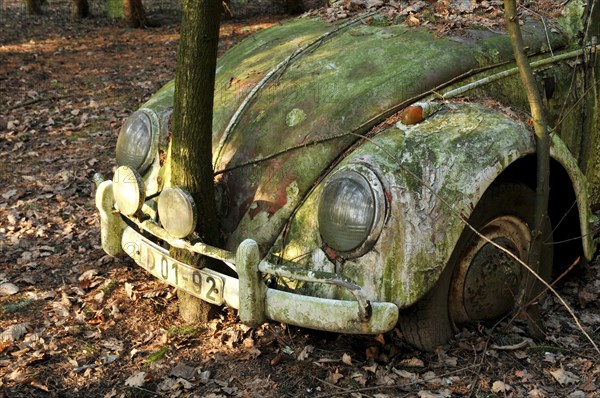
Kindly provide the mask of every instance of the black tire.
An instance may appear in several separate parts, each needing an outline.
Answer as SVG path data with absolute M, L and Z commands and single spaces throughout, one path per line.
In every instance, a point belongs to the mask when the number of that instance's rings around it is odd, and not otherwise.
M 536 296 L 542 287 L 540 282 L 524 268 L 507 255 L 494 248 L 494 255 L 490 257 L 492 245 L 486 244 L 469 228 L 465 227 L 449 261 L 436 284 L 424 297 L 411 307 L 401 312 L 399 325 L 407 341 L 418 349 L 429 351 L 438 346 L 446 343 L 455 335 L 458 326 L 488 319 L 482 318 L 474 319 L 473 314 L 485 310 L 485 306 L 465 298 L 467 290 L 471 295 L 474 290 L 464 286 L 480 286 L 469 284 L 474 280 L 487 282 L 486 278 L 465 277 L 470 273 L 464 270 L 467 264 L 481 264 L 478 269 L 509 269 L 514 271 L 510 278 L 513 287 L 517 286 L 517 295 L 525 296 L 525 300 Z M 521 227 L 520 231 L 533 225 L 535 193 L 530 187 L 518 182 L 503 182 L 492 185 L 485 193 L 468 221 L 479 231 L 494 231 L 491 236 L 527 263 L 529 249 L 515 249 L 528 237 L 526 232 L 509 234 L 515 230 L 497 227 L 509 220 Z M 550 278 L 552 270 L 553 245 L 543 245 L 540 267 L 535 271 L 546 280 Z M 542 229 L 545 242 L 551 242 L 552 231 L 549 221 Z M 491 290 L 476 290 L 485 295 L 495 297 L 494 289 L 506 291 L 505 287 L 497 287 L 494 283 Z M 507 301 L 497 300 L 504 304 L 495 310 L 507 312 L 514 306 L 514 302 L 504 311 Z M 498 260 L 498 264 L 486 261 L 490 259 Z M 460 300 L 456 299 L 457 294 L 462 295 Z M 505 233 L 511 237 L 502 238 Z M 474 275 L 482 275 L 474 271 Z M 498 271 L 493 275 L 498 276 Z

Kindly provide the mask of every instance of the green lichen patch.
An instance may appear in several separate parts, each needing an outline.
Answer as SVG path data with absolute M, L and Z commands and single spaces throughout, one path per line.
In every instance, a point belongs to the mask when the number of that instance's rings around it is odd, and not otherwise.
M 286 122 L 287 126 L 292 127 L 296 126 L 303 122 L 306 118 L 306 114 L 303 110 L 298 108 L 294 108 L 287 114 L 286 118 Z

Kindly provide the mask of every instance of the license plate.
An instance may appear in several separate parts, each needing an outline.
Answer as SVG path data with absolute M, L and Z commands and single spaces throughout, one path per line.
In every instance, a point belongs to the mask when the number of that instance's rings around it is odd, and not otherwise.
M 195 268 L 172 258 L 167 255 L 151 243 L 141 239 L 139 242 L 140 258 L 140 265 L 156 277 L 171 285 L 181 289 L 207 302 L 218 305 L 223 305 L 223 288 L 224 282 L 220 277 L 203 270 Z

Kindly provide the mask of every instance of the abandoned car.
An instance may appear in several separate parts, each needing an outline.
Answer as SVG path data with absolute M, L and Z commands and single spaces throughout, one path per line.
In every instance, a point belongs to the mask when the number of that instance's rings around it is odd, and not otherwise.
M 536 173 L 535 140 L 527 115 L 530 109 L 515 66 L 509 35 L 486 28 L 439 35 L 423 27 L 411 27 L 374 12 L 335 22 L 308 16 L 280 24 L 250 36 L 223 55 L 217 63 L 213 128 L 213 161 L 223 247 L 212 247 L 197 239 L 193 199 L 183 187 L 172 186 L 169 179 L 169 120 L 172 114 L 174 87 L 170 82 L 125 121 L 117 141 L 115 177 L 99 184 L 96 196 L 103 249 L 112 256 L 125 253 L 154 276 L 205 301 L 238 309 L 242 321 L 255 324 L 272 319 L 308 328 L 345 333 L 374 334 L 388 332 L 398 325 L 409 343 L 426 350 L 448 341 L 460 325 L 499 318 L 524 298 L 530 299 L 534 278 L 518 262 L 495 247 L 490 240 L 526 262 L 531 246 Z M 568 265 L 577 258 L 590 259 L 596 248 L 591 228 L 594 210 L 600 205 L 599 61 L 597 39 L 600 28 L 600 1 L 571 1 L 557 20 L 525 19 L 522 32 L 551 130 L 551 151 L 549 223 L 543 227 L 543 250 L 538 273 L 548 280 L 555 267 Z M 171 246 L 219 260 L 230 272 L 194 268 L 169 256 Z M 487 240 L 482 239 L 465 224 L 468 220 Z

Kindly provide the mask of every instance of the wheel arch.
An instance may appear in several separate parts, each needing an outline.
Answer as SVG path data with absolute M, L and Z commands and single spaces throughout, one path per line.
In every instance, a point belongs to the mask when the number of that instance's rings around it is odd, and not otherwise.
M 590 261 L 595 250 L 590 227 L 590 211 L 586 179 L 577 165 L 576 161 L 570 153 L 563 141 L 557 136 L 553 136 L 552 139 L 549 182 L 550 188 L 550 196 L 548 214 L 550 218 L 554 234 L 553 242 L 546 242 L 554 245 L 556 254 L 554 264 L 559 269 L 566 267 L 580 255 Z M 522 182 L 535 190 L 537 177 L 536 158 L 534 154 L 526 154 L 507 166 L 494 180 L 490 186 L 505 180 L 514 180 Z

